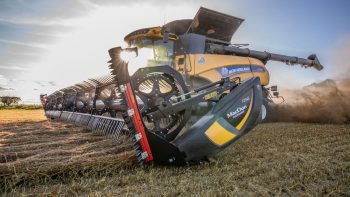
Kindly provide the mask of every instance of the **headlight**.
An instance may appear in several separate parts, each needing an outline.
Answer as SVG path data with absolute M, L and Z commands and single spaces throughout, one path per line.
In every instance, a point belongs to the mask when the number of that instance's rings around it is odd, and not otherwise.
M 133 58 L 129 59 L 128 66 L 129 75 L 132 76 L 139 68 L 146 67 L 148 63 L 148 61 L 153 59 L 153 49 L 149 48 L 142 48 L 138 50 L 138 53 L 137 58 Z
M 137 55 L 136 51 L 122 51 L 120 55 L 120 57 L 123 61 L 128 62 L 132 59 L 136 57 L 137 57 Z

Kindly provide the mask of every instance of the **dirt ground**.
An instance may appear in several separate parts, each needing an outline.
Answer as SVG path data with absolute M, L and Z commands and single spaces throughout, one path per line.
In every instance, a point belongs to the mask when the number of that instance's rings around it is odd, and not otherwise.
M 248 134 L 207 163 L 201 165 L 186 167 L 166 167 L 151 165 L 141 166 L 135 163 L 135 158 L 130 141 L 126 138 L 115 140 L 107 139 L 80 128 L 66 124 L 44 120 L 43 116 L 34 117 L 43 111 L 31 111 L 15 112 L 20 115 L 10 115 L 19 118 L 11 121 L 4 111 L 0 110 L 0 191 L 5 196 L 35 196 L 40 195 L 47 196 L 116 196 L 120 195 L 141 196 L 185 196 L 189 195 L 208 196 L 251 196 L 260 195 L 264 196 L 277 195 L 315 195 L 350 196 L 350 125 L 311 124 L 303 123 L 275 123 L 261 124 Z

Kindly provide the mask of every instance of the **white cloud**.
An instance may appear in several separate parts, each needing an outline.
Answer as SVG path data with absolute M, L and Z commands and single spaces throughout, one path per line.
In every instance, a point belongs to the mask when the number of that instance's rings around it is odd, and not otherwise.
M 3 76 L 4 75 L 0 75 L 0 85 L 2 86 L 6 86 L 8 83 L 8 79 Z
M 40 58 L 31 61 L 21 58 L 14 58 L 22 62 L 13 62 L 5 61 L 0 67 L 3 71 L 15 73 L 11 82 L 11 87 L 15 87 L 15 95 L 23 97 L 23 101 L 39 101 L 39 93 L 50 93 L 56 90 L 90 78 L 102 75 L 109 73 L 107 61 L 109 60 L 108 49 L 121 45 L 125 45 L 123 39 L 126 34 L 137 29 L 154 26 L 160 26 L 169 21 L 184 18 L 193 18 L 200 4 L 209 7 L 210 2 L 205 1 L 198 3 L 191 1 L 178 1 L 170 3 L 162 2 L 157 0 L 149 2 L 139 1 L 138 2 L 112 1 L 108 4 L 104 1 L 103 2 L 78 0 L 79 1 L 64 1 L 55 6 L 51 3 L 44 5 L 52 5 L 47 9 L 38 4 L 27 6 L 18 1 L 18 6 L 9 7 L 14 10 L 5 9 L 6 13 L 0 13 L 0 22 L 7 22 L 20 25 L 30 26 L 30 31 L 26 32 L 27 40 L 22 40 L 2 39 L 0 42 L 14 45 L 16 47 L 25 47 L 28 52 L 34 51 L 28 47 L 45 48 L 35 52 Z M 38 35 L 41 34 L 55 36 L 55 42 L 32 35 Z M 35 81 L 50 81 L 54 85 L 44 85 Z M 20 12 L 21 8 L 28 13 Z M 12 15 L 5 15 L 12 12 Z M 33 11 L 29 13 L 28 9 Z
M 21 71 L 28 71 L 31 69 L 17 66 L 0 66 L 0 69 L 10 70 Z
M 191 7 L 187 5 L 180 5 L 177 7 L 156 7 L 142 4 L 140 5 L 105 7 L 101 7 L 92 12 L 86 17 L 68 20 L 64 24 L 77 27 L 69 35 L 65 35 L 60 41 L 50 47 L 47 54 L 42 59 L 31 66 L 31 71 L 25 74 L 25 78 L 33 80 L 52 80 L 63 87 L 74 84 L 92 77 L 103 75 L 109 73 L 107 61 L 109 60 L 108 49 L 121 45 L 125 46 L 123 39 L 126 34 L 137 29 L 160 25 L 164 23 L 164 15 L 167 14 L 167 21 L 174 20 L 180 18 L 192 18 L 197 7 Z M 142 10 L 147 10 L 148 13 L 158 13 L 146 16 Z M 179 14 L 177 10 L 182 10 Z
M 153 1 L 145 3 L 141 1 L 134 3 L 112 1 L 108 6 L 103 6 L 101 1 L 97 3 L 94 1 L 78 1 L 87 9 L 74 16 L 81 16 L 77 18 L 67 17 L 62 17 L 65 13 L 61 9 L 57 9 L 55 13 L 47 13 L 47 18 L 43 17 L 18 17 L 3 19 L 4 20 L 22 24 L 50 26 L 73 27 L 69 32 L 62 28 L 57 29 L 53 28 L 54 31 L 44 31 L 43 35 L 47 34 L 51 36 L 59 36 L 59 39 L 52 43 L 38 45 L 45 47 L 45 53 L 41 51 L 36 52 L 42 56 L 40 60 L 30 61 L 22 63 L 25 68 L 18 66 L 0 66 L 0 69 L 8 69 L 26 71 L 18 74 L 17 79 L 21 79 L 26 82 L 15 82 L 17 93 L 26 100 L 35 101 L 39 102 L 39 93 L 50 93 L 56 90 L 90 78 L 109 73 L 107 61 L 109 60 L 108 49 L 118 46 L 125 45 L 123 39 L 126 34 L 137 29 L 154 26 L 159 26 L 167 22 L 178 19 L 193 18 L 200 5 L 208 8 L 245 18 L 248 10 L 242 10 L 236 1 L 236 6 L 227 6 L 233 1 L 226 1 L 218 3 L 211 1 L 197 2 L 189 0 L 190 1 L 177 1 L 163 4 L 161 1 Z M 282 65 L 273 64 L 269 64 L 268 68 L 271 72 L 271 79 L 273 83 L 279 84 L 283 81 L 285 85 L 303 85 L 298 83 L 305 83 L 305 80 L 295 80 L 301 77 L 309 82 L 315 80 L 309 76 L 314 76 L 315 71 L 311 69 L 305 71 L 300 68 L 293 68 Z M 257 46 L 266 45 L 272 47 L 273 43 L 261 36 L 261 30 L 255 28 L 254 21 L 245 21 L 252 26 L 242 26 L 243 30 L 239 30 L 235 36 L 235 42 L 245 43 L 241 40 L 254 41 L 253 49 Z M 43 87 L 34 81 L 39 81 L 50 81 L 56 85 Z M 16 44 L 32 45 L 37 43 L 27 43 L 8 40 L 4 41 Z M 284 77 L 287 72 L 291 76 L 289 81 Z M 247 31 L 247 27 L 251 27 L 254 31 Z M 281 51 L 277 47 L 274 51 Z M 50 16 L 57 14 L 55 17 Z M 36 33 L 40 34 L 40 30 Z M 68 9 L 72 12 L 73 9 Z
M 48 46 L 48 45 L 41 43 L 32 43 L 22 42 L 10 40 L 0 39 L 0 44 L 1 42 L 4 43 L 17 45 L 26 46 L 40 48 L 47 48 Z
M 39 96 L 44 93 L 51 92 L 58 89 L 59 88 L 53 85 L 52 85 L 50 81 L 34 81 L 21 79 L 19 80 L 10 79 L 12 80 L 7 80 L 8 82 L 6 86 L 2 86 L 0 85 L 3 89 L 0 92 L 0 96 L 16 96 L 20 97 L 23 102 L 26 103 L 40 103 Z

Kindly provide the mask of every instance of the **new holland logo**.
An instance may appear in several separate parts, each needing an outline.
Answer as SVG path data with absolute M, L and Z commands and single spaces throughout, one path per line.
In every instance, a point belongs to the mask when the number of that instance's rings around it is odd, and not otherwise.
M 227 118 L 235 118 L 244 113 L 244 112 L 247 108 L 247 106 L 245 105 L 241 107 L 239 107 L 235 110 L 228 113 L 227 114 Z
M 198 59 L 198 63 L 201 64 L 205 64 L 205 58 L 202 56 L 201 55 Z

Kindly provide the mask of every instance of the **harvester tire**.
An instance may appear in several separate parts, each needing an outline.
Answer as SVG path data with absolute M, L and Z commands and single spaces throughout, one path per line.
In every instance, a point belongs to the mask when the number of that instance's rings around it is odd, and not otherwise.
M 263 99 L 263 102 L 261 110 L 261 122 L 264 123 L 268 121 L 270 113 L 270 107 L 269 102 L 265 99 Z

